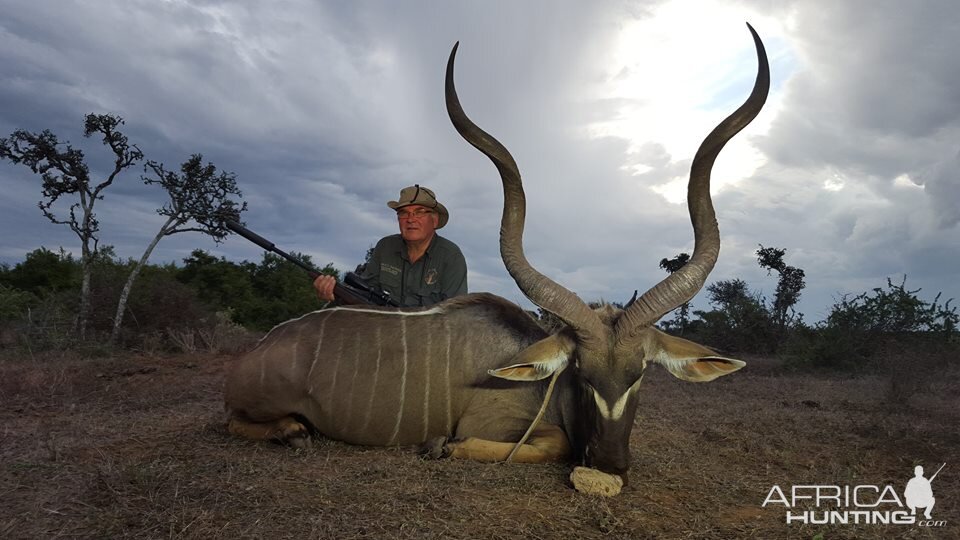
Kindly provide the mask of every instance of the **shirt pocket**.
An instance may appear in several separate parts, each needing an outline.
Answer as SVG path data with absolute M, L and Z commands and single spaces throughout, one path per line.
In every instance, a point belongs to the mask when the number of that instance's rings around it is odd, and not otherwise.
M 401 287 L 401 269 L 386 263 L 381 263 L 379 280 L 382 288 L 385 290 L 399 291 Z

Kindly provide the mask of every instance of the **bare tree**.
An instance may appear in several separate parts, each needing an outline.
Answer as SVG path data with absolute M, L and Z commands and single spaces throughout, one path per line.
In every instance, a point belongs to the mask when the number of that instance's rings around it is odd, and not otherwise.
M 120 296 L 111 334 L 111 342 L 115 342 L 119 334 L 131 289 L 140 272 L 162 237 L 184 232 L 198 232 L 209 235 L 218 243 L 230 234 L 224 223 L 226 219 L 237 220 L 241 212 L 246 211 L 246 203 L 239 204 L 230 196 L 243 197 L 237 186 L 235 174 L 220 171 L 211 163 L 203 164 L 202 154 L 194 154 L 180 166 L 180 173 L 165 170 L 163 164 L 152 161 L 147 162 L 144 170 L 153 176 L 141 176 L 147 185 L 160 185 L 167 193 L 170 199 L 156 212 L 167 218 L 129 275 Z
M 43 213 L 52 223 L 69 226 L 81 241 L 81 264 L 82 272 L 79 316 L 77 322 L 80 339 L 85 339 L 90 305 L 89 301 L 92 264 L 98 248 L 99 223 L 94 212 L 95 203 L 103 198 L 102 191 L 110 186 L 121 172 L 144 157 L 138 146 L 129 144 L 127 138 L 117 128 L 125 123 L 121 117 L 108 114 L 88 114 L 85 118 L 84 136 L 89 137 L 95 133 L 102 134 L 102 144 L 109 146 L 115 157 L 113 169 L 104 180 L 96 184 L 91 182 L 90 173 L 82 151 L 74 148 L 68 143 L 61 143 L 56 135 L 47 130 L 37 134 L 22 130 L 14 131 L 9 138 L 0 139 L 0 158 L 7 159 L 16 164 L 23 164 L 42 177 L 42 191 L 43 199 L 37 204 Z M 69 217 L 58 217 L 52 207 L 63 196 L 75 196 L 78 200 L 69 206 Z

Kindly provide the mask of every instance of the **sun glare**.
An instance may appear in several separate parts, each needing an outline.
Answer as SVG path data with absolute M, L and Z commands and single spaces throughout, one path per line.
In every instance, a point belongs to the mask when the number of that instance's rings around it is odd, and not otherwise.
M 781 24 L 746 11 L 742 7 L 717 1 L 698 2 L 693 12 L 687 2 L 668 2 L 658 7 L 649 18 L 634 21 L 622 27 L 615 49 L 606 61 L 608 77 L 599 89 L 601 99 L 616 100 L 620 105 L 612 116 L 589 126 L 588 133 L 594 137 L 612 136 L 629 140 L 626 162 L 635 175 L 644 174 L 652 189 L 673 204 L 685 201 L 686 177 L 675 177 L 676 169 L 658 178 L 656 172 L 663 164 L 646 163 L 640 150 L 644 145 L 655 143 L 663 146 L 672 163 L 689 162 L 706 134 L 744 100 L 753 82 L 756 68 L 754 48 L 744 22 L 748 19 L 761 33 L 770 54 L 770 43 L 782 34 Z M 752 175 L 767 160 L 744 136 L 729 142 L 713 169 L 713 191 Z M 752 135 L 765 134 L 777 108 L 772 95 L 763 113 L 747 130 Z

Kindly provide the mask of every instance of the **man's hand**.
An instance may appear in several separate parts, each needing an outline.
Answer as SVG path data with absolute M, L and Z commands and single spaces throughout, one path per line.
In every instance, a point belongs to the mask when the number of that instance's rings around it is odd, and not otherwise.
M 334 296 L 333 292 L 337 280 L 333 276 L 325 275 L 320 275 L 314 280 L 313 285 L 321 301 L 330 302 L 334 301 Z

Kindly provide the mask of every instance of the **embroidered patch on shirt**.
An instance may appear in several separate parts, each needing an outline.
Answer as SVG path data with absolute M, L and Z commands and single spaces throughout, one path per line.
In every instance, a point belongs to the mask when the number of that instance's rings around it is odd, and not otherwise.
M 381 272 L 388 273 L 392 275 L 400 275 L 401 269 L 395 266 L 386 263 L 382 263 L 380 267 Z
M 426 273 L 424 277 L 424 282 L 428 285 L 432 285 L 437 282 L 438 278 L 438 273 L 436 269 L 429 269 Z

